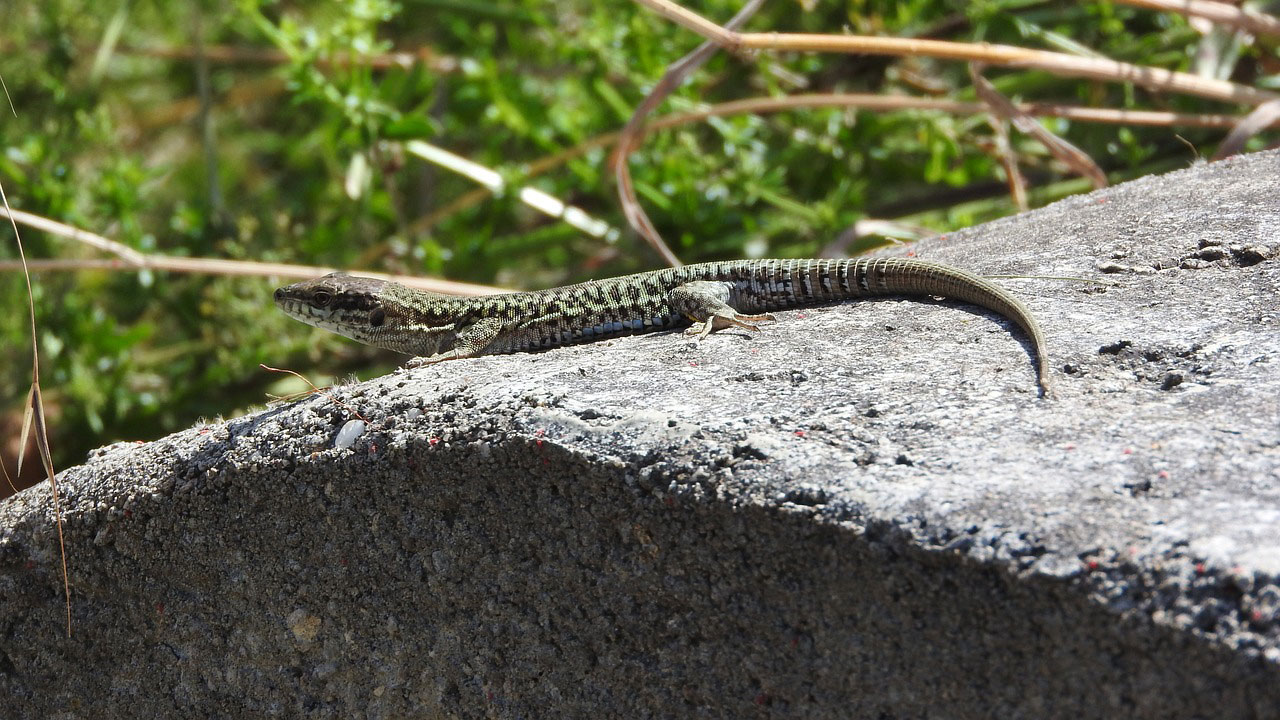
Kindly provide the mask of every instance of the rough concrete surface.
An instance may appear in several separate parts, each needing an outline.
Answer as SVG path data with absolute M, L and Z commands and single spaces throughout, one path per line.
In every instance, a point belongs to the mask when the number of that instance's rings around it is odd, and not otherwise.
M 809 718 L 1280 717 L 1280 155 L 1270 152 L 1137 181 L 912 247 L 916 255 L 991 273 L 1088 278 L 1002 280 L 1031 306 L 1047 332 L 1058 399 L 1038 400 L 1028 351 L 1008 322 L 964 305 L 886 299 L 789 313 L 759 335 L 722 332 L 697 345 L 678 334 L 650 335 L 541 353 L 473 359 L 405 371 L 144 444 L 110 446 L 62 474 L 74 634 L 68 641 L 48 487 L 32 488 L 0 506 L 0 691 L 5 717 L 804 717 Z M 355 410 L 369 423 L 347 449 L 334 444 Z

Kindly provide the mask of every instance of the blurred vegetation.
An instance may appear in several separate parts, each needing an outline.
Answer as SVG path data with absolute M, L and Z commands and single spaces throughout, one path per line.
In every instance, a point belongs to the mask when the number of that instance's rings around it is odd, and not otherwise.
M 0 179 L 12 206 L 105 235 L 144 252 L 385 270 L 514 287 L 538 287 L 657 267 L 657 255 L 631 232 L 610 244 L 532 211 L 508 194 L 455 211 L 446 210 L 475 183 L 405 153 L 403 141 L 421 138 L 502 173 L 511 183 L 528 183 L 623 229 L 605 149 L 588 152 L 533 178 L 526 165 L 620 128 L 665 68 L 702 40 L 637 5 L 622 1 L 438 0 L 290 2 L 219 0 L 193 2 L 42 0 L 0 6 L 0 71 L 15 112 L 0 114 Z M 685 263 L 736 256 L 812 256 L 862 218 L 898 219 L 944 231 L 1014 212 L 986 118 L 933 112 L 826 109 L 713 119 L 651 134 L 631 159 L 638 194 L 660 231 Z M 258 368 L 259 362 L 303 371 L 320 383 L 359 369 L 366 378 L 401 360 L 290 321 L 272 308 L 270 278 L 95 270 L 40 273 L 34 277 L 45 392 L 59 468 L 82 460 L 87 449 L 116 440 L 153 438 L 206 417 L 234 414 L 298 386 Z M 1203 35 L 1183 18 L 1111 3 L 772 0 L 745 29 L 925 37 L 1081 52 L 1170 69 L 1190 70 L 1212 38 L 1219 75 L 1266 88 L 1278 85 L 1275 44 L 1228 42 L 1235 34 Z M 965 65 L 928 59 L 782 53 L 741 58 L 719 53 L 662 105 L 662 114 L 745 97 L 840 91 L 975 99 Z M 1183 167 L 1222 140 L 1224 130 L 1087 124 L 1046 118 L 1043 123 L 1093 156 L 1113 181 Z M 988 70 L 986 74 L 1007 97 L 1093 106 L 1242 114 L 1247 108 L 1032 71 Z M 30 373 L 25 287 L 18 272 L 0 276 L 3 413 L 0 432 L 14 438 Z M 1086 188 L 1034 142 L 1014 133 L 1015 150 L 1040 204 Z M 103 257 L 79 244 L 23 229 L 29 258 Z M 717 21 L 728 20 L 741 3 L 705 0 L 688 6 Z M 380 67 L 368 59 L 393 52 L 413 53 L 420 62 Z M 11 228 L 0 229 L 0 260 L 17 258 Z

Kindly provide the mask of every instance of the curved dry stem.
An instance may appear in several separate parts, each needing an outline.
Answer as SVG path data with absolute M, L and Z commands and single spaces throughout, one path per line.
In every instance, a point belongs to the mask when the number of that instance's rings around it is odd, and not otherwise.
M 1 184 L 0 186 L 0 204 L 3 208 L 13 230 L 19 254 L 18 266 L 23 272 L 27 291 L 31 336 L 32 362 L 32 381 L 24 410 L 23 428 L 18 442 L 17 473 L 21 474 L 22 465 L 30 431 L 34 430 L 34 437 L 40 460 L 50 486 L 60 552 L 66 615 L 66 632 L 69 639 L 72 635 L 72 610 L 70 596 L 69 568 L 67 563 L 61 509 L 61 501 L 49 444 L 46 419 L 40 386 L 37 323 L 31 278 L 16 219 Z
M 1238 122 L 1221 144 L 1215 154 L 1211 159 L 1217 161 L 1238 153 L 1242 151 L 1247 140 L 1262 131 L 1280 123 L 1280 99 L 1259 106 Z
M 709 40 L 670 66 L 656 85 L 637 107 L 619 136 L 613 162 L 620 203 L 628 222 L 659 254 L 670 267 L 677 267 L 682 264 L 662 238 L 637 198 L 629 168 L 629 156 L 643 136 L 646 117 L 692 72 L 706 62 L 719 47 Z M 763 4 L 763 0 L 749 0 L 724 26 L 735 30 L 748 20 Z

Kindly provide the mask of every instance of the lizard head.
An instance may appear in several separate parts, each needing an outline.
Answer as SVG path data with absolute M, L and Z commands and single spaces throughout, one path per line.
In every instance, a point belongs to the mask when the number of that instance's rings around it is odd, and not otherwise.
M 332 273 L 323 277 L 276 289 L 273 300 L 283 312 L 300 321 L 373 346 L 416 355 L 433 355 L 453 338 L 453 324 L 447 321 L 447 311 L 436 312 L 435 302 L 447 302 L 445 296 L 414 291 L 392 282 L 375 278 L 353 276 L 342 273 Z

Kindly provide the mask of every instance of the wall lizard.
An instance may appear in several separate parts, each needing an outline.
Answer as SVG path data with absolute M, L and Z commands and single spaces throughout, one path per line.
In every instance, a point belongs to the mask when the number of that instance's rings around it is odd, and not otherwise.
M 961 269 L 922 260 L 892 258 L 844 260 L 751 260 L 712 262 L 587 282 L 545 290 L 478 297 L 459 297 L 414 290 L 389 281 L 335 273 L 275 290 L 274 301 L 285 312 L 298 320 L 374 346 L 417 356 L 414 365 L 482 355 L 537 350 L 693 324 L 686 332 L 704 339 L 708 334 L 731 326 L 756 331 L 760 322 L 775 320 L 769 311 L 882 295 L 939 296 L 981 306 L 1014 322 L 1029 338 L 1034 349 L 1039 386 L 1044 396 L 1052 394 L 1044 338 L 1032 314 L 1018 299 L 997 285 Z

